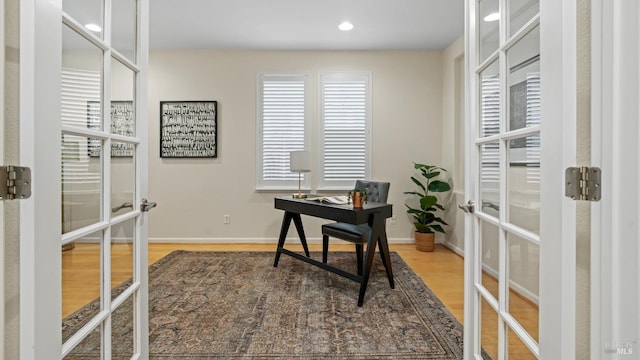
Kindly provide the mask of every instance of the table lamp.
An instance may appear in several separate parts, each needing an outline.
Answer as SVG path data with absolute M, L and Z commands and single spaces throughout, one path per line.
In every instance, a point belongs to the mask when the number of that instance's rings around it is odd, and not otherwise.
M 307 197 L 307 194 L 301 193 L 301 178 L 303 172 L 310 172 L 310 151 L 290 151 L 290 172 L 298 172 L 298 193 L 292 195 L 293 198 L 302 199 Z

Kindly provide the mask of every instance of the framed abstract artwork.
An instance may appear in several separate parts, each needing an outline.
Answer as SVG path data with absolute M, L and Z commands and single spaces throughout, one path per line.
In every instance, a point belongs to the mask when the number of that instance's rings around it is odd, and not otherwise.
M 160 158 L 217 158 L 217 101 L 160 101 Z
M 127 136 L 135 136 L 135 131 L 134 110 L 132 101 L 111 101 L 111 133 Z M 100 129 L 100 109 L 101 103 L 97 101 L 89 101 L 87 104 L 87 114 L 88 128 L 93 129 Z M 111 153 L 111 157 L 129 157 L 133 156 L 134 146 L 135 145 L 121 142 L 112 143 Z M 88 151 L 90 157 L 99 157 L 101 149 L 101 139 L 89 138 Z

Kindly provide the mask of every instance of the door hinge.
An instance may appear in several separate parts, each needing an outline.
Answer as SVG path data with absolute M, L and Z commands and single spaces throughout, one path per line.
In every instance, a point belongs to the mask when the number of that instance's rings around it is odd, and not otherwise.
M 565 172 L 565 181 L 566 185 L 565 190 L 565 196 L 569 197 L 575 200 L 598 201 L 601 199 L 601 170 L 596 167 L 568 167 Z
M 0 166 L 0 200 L 25 199 L 31 197 L 31 173 L 29 167 L 9 166 Z

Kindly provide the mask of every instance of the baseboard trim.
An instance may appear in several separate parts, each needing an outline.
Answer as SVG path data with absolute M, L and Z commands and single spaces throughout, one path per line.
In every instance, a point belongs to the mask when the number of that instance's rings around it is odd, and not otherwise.
M 441 243 L 443 245 L 455 253 L 464 258 L 464 250 L 457 246 L 452 243 L 446 241 Z

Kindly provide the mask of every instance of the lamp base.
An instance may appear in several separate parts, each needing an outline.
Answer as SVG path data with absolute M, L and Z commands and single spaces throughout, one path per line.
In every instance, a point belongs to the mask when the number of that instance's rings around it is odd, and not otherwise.
M 293 196 L 292 197 L 296 199 L 303 199 L 307 198 L 307 194 L 299 193 L 295 193 L 291 195 Z

